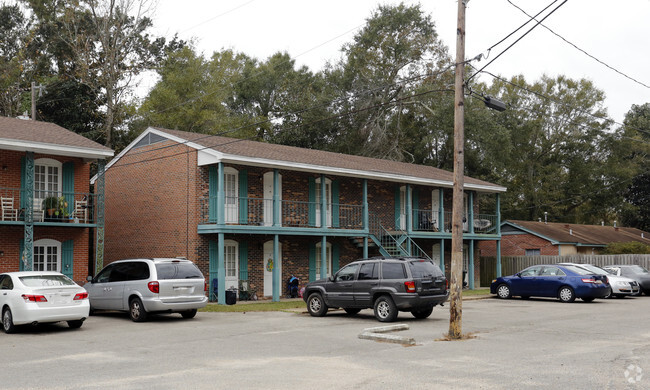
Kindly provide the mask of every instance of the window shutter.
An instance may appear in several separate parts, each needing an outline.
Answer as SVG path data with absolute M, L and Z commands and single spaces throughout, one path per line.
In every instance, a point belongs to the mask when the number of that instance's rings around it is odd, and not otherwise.
M 209 166 L 208 170 L 209 176 L 209 198 L 208 202 L 209 214 L 209 222 L 213 223 L 217 221 L 217 209 L 218 211 L 217 203 L 218 181 L 218 166 Z
M 248 181 L 247 170 L 240 170 L 239 173 L 239 224 L 248 224 Z
M 316 246 L 314 243 L 310 243 L 309 246 L 309 281 L 311 282 L 316 280 Z
M 331 182 L 332 200 L 332 225 L 335 229 L 340 227 L 339 220 L 339 180 L 334 180 Z
M 210 289 L 209 291 L 210 297 L 216 299 L 217 282 L 218 272 L 218 242 L 216 241 L 210 240 L 208 244 L 209 266 L 209 275 Z
M 308 187 L 309 191 L 308 198 L 309 203 L 308 208 L 308 224 L 311 228 L 316 226 L 316 185 L 314 177 L 309 177 Z
M 239 279 L 243 281 L 248 281 L 248 242 L 239 242 Z
M 27 179 L 26 157 L 22 155 L 21 160 L 21 176 L 20 199 L 20 208 L 23 209 L 27 209 L 26 189 L 25 186 Z M 22 255 L 22 251 L 21 249 L 21 253 Z
M 63 195 L 68 204 L 67 211 L 71 214 L 74 209 L 74 162 L 70 161 L 62 164 L 62 189 Z
M 332 274 L 336 273 L 339 269 L 340 267 L 339 263 L 340 255 L 340 247 L 339 243 L 336 242 L 332 244 Z
M 401 209 L 400 198 L 400 186 L 396 184 L 395 189 L 395 219 L 395 224 L 394 226 L 396 230 L 401 226 L 400 223 L 400 213 Z
M 24 239 L 21 239 L 19 242 L 19 271 L 24 271 L 24 264 L 22 260 L 24 249 Z
M 62 243 L 62 268 L 61 273 L 62 273 L 71 279 L 73 279 L 74 274 L 73 263 L 74 265 L 73 257 L 73 253 L 74 244 L 73 240 L 67 240 Z

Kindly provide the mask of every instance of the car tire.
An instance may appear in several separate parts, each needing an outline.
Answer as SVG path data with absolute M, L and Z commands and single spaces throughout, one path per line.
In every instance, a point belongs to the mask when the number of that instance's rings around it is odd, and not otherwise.
M 613 295 L 612 290 L 610 287 L 608 294 L 602 298 L 608 299 L 612 297 Z
M 316 317 L 321 317 L 325 315 L 328 309 L 328 308 L 323 299 L 320 293 L 315 292 L 309 295 L 307 302 L 307 308 L 310 315 Z
M 571 287 L 567 286 L 563 286 L 559 289 L 558 293 L 558 297 L 562 303 L 569 303 L 574 302 L 576 297 L 575 293 Z
M 8 307 L 3 311 L 2 316 L 2 326 L 5 333 L 10 334 L 15 332 L 16 328 L 16 327 L 13 322 L 13 319 L 11 311 Z
M 397 317 L 398 313 L 397 308 L 391 297 L 386 295 L 378 297 L 375 302 L 374 307 L 374 313 L 377 320 L 381 322 L 393 322 Z
M 197 313 L 198 310 L 196 309 L 193 309 L 189 310 L 181 312 L 182 317 L 185 319 L 190 319 L 195 317 Z
M 593 302 L 595 298 L 591 297 L 586 297 L 581 299 L 583 300 L 583 301 L 587 303 L 589 303 Z
M 361 309 L 355 308 L 345 308 L 344 311 L 349 315 L 355 315 L 359 313 Z
M 147 317 L 147 313 L 140 299 L 136 297 L 130 300 L 129 305 L 129 315 L 132 321 L 137 322 L 141 322 L 145 321 Z
M 502 299 L 508 299 L 512 297 L 511 289 L 510 288 L 507 284 L 503 283 L 498 286 L 496 290 L 497 296 Z
M 420 319 L 425 319 L 429 317 L 432 313 L 433 309 L 433 305 L 424 309 L 415 310 L 411 311 L 411 313 L 415 318 Z
M 82 320 L 70 320 L 72 321 L 67 321 L 68 326 L 73 329 L 77 329 L 81 327 L 82 326 L 84 321 Z

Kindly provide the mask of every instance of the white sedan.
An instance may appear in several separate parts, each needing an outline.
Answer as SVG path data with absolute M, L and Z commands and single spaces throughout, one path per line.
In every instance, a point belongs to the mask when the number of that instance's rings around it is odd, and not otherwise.
M 23 272 L 12 272 L 0 274 L 0 307 L 2 311 L 2 325 L 5 333 L 13 333 L 17 325 L 60 322 L 66 320 L 70 328 L 79 328 L 88 316 L 90 307 L 86 290 L 61 273 L 49 271 L 27 271 Z

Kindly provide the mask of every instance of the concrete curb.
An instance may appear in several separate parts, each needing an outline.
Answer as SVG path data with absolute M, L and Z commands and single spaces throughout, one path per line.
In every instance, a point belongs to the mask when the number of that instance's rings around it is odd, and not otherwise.
M 379 341 L 381 341 L 406 345 L 415 345 L 416 343 L 414 338 L 387 334 L 386 333 L 405 330 L 409 330 L 411 328 L 406 324 L 398 324 L 386 326 L 369 328 L 365 329 L 362 333 L 358 335 L 358 338 Z

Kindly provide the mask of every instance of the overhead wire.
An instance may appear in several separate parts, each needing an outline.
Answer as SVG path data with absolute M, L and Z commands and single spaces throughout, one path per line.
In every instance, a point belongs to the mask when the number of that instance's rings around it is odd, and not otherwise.
M 579 51 L 601 64 L 617 73 L 638 84 L 646 88 L 650 89 L 650 86 L 630 76 L 599 59 L 584 50 L 557 33 L 550 28 L 543 24 L 540 25 L 556 36 Z M 524 10 L 510 0 L 507 0 L 510 4 L 532 19 L 536 19 L 537 15 L 531 16 Z
M 564 0 L 564 1 L 551 11 L 539 21 L 532 27 L 500 53 L 496 57 L 491 60 L 479 70 L 465 81 L 467 83 L 474 77 L 481 72 L 488 66 L 501 56 L 516 44 L 538 26 L 546 19 L 564 5 L 568 0 Z

